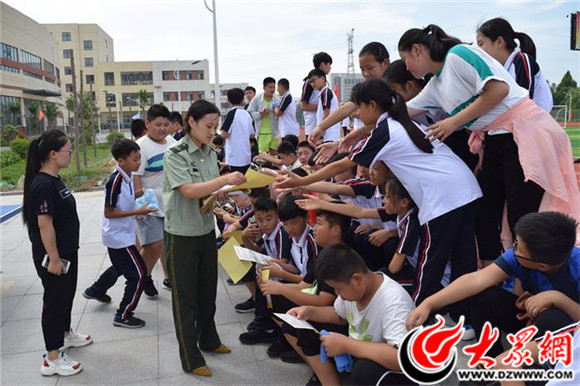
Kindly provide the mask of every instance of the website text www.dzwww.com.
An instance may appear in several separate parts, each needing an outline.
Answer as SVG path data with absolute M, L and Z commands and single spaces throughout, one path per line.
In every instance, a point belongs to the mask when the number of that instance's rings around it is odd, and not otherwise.
M 573 370 L 554 370 L 532 369 L 528 369 L 524 370 L 457 370 L 457 376 L 459 381 L 521 381 L 537 380 L 540 381 L 559 380 L 572 381 L 574 378 L 574 374 Z

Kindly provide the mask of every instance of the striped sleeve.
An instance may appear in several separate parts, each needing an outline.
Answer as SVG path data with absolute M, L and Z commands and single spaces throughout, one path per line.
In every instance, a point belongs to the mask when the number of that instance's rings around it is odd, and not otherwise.
M 248 226 L 249 221 L 254 215 L 254 211 L 255 210 L 251 209 L 241 216 L 238 220 L 239 223 L 243 230 L 244 229 Z
M 283 112 L 284 111 L 285 111 L 292 101 L 292 97 L 290 93 L 286 94 L 280 103 L 279 110 Z
M 318 254 L 318 247 L 315 242 L 314 237 L 311 230 L 311 232 L 306 236 L 307 243 L 306 247 L 308 256 L 307 269 L 308 270 L 314 262 Z
M 115 207 L 117 202 L 118 197 L 121 191 L 122 182 L 123 180 L 122 176 L 119 172 L 115 171 L 109 178 L 105 187 L 105 206 Z
M 415 253 L 418 243 L 419 243 L 421 227 L 416 213 L 413 213 L 403 227 L 402 230 L 398 246 L 397 247 L 396 252 L 408 256 L 413 256 Z
M 370 181 L 360 181 L 362 182 L 351 184 L 348 185 L 353 189 L 355 196 L 362 196 L 368 199 L 372 198 L 374 195 L 376 188 L 375 186 L 370 183 Z
M 279 244 L 277 245 L 279 253 L 279 259 L 286 259 L 289 263 L 293 263 L 292 254 L 291 256 L 292 241 L 290 237 L 284 229 L 280 227 L 279 236 Z
M 516 81 L 518 85 L 528 90 L 530 99 L 533 99 L 535 86 L 535 75 L 538 73 L 539 69 L 537 62 L 530 60 L 530 57 L 526 54 L 520 52 L 519 54 L 515 55 L 513 62 L 516 76 Z
M 231 109 L 227 114 L 224 122 L 221 128 L 222 131 L 229 132 L 229 131 L 234 120 L 234 119 L 236 112 L 237 109 L 233 108 L 235 109 Z
M 309 81 L 310 80 L 305 80 L 304 84 L 303 85 L 302 92 L 301 101 L 306 103 L 310 103 L 310 99 L 314 90 Z
M 323 109 L 330 108 L 331 106 L 331 102 L 333 97 L 333 93 L 332 92 L 329 88 L 325 88 L 321 93 L 320 97 L 321 99 L 322 107 Z
M 361 141 L 358 147 L 351 152 L 348 157 L 351 161 L 368 168 L 370 167 L 375 157 L 378 153 L 389 141 L 389 129 L 387 120 L 385 119 L 379 123 L 378 127 L 372 130 L 372 131 L 368 137 Z

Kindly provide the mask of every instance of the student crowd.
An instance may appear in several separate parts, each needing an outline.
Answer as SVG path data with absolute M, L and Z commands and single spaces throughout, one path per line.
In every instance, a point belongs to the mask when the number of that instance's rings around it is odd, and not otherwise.
M 159 295 L 150 274 L 159 259 L 164 272 L 163 288 L 171 291 L 176 334 L 183 370 L 201 376 L 212 376 L 202 352 L 231 353 L 219 337 L 215 324 L 218 248 L 241 229 L 242 246 L 268 256 L 268 265 L 255 264 L 241 281 L 249 290 L 248 300 L 235 306 L 236 312 L 253 312 L 255 317 L 238 339 L 245 345 L 268 344 L 267 355 L 289 363 L 306 362 L 314 372 L 307 384 L 413 384 L 398 364 L 398 350 L 409 329 L 435 323 L 435 314 L 446 315 L 447 324 L 463 323 L 465 341 L 480 336 L 486 322 L 506 333 L 514 333 L 532 323 L 538 329 L 535 337 L 573 332 L 580 319 L 580 249 L 576 248 L 580 203 L 569 138 L 548 113 L 552 106 L 551 93 L 536 62 L 534 41 L 499 17 L 482 23 L 477 30 L 477 46 L 463 43 L 435 25 L 407 30 L 396 46 L 401 59 L 391 62 L 385 45 L 374 41 L 362 47 L 358 58 L 364 81 L 353 87 L 350 101 L 341 106 L 327 81 L 333 60 L 326 52 L 317 53 L 303 84 L 300 105 L 305 121 L 303 140 L 288 79 L 265 78 L 259 95 L 253 87 L 227 90 L 227 98 L 232 107 L 220 123 L 220 110 L 208 101 L 194 101 L 184 118 L 161 105 L 152 105 L 145 120 L 132 121 L 133 140 L 116 141 L 111 151 L 118 164 L 106 183 L 102 238 L 113 264 L 82 295 L 104 303 L 112 301 L 106 292 L 122 274 L 126 280 L 125 292 L 112 321 L 115 326 L 138 329 L 147 323 L 133 315 L 143 292 L 152 299 Z M 92 337 L 72 331 L 70 315 L 77 281 L 79 224 L 74 197 L 57 175 L 70 162 L 71 144 L 63 133 L 49 130 L 31 143 L 27 161 L 23 215 L 32 241 L 34 264 L 45 289 L 42 324 L 47 353 L 40 368 L 43 375 L 73 375 L 82 370 L 82 364 L 68 357 L 64 349 L 91 344 Z M 228 193 L 224 188 L 242 184 L 249 168 L 277 177 L 271 186 Z M 340 374 L 333 360 L 321 361 L 321 344 L 330 358 L 349 353 L 352 363 L 346 374 Z M 282 312 L 310 322 L 318 331 L 297 329 L 273 315 Z M 135 207 L 135 199 L 151 188 L 157 200 Z M 500 340 L 486 354 L 492 357 L 506 356 Z M 204 198 L 215 193 L 218 199 L 213 208 L 203 211 Z M 531 340 L 526 347 L 538 363 L 537 340 Z M 571 364 L 577 374 L 580 363 Z

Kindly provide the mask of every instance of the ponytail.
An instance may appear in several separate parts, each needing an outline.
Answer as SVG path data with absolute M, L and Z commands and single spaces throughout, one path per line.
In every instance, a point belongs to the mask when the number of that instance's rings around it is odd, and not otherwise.
M 477 32 L 487 37 L 492 41 L 496 41 L 501 36 L 505 42 L 508 49 L 511 53 L 517 46 L 515 40 L 519 40 L 519 46 L 521 51 L 536 59 L 536 48 L 534 43 L 530 36 L 521 32 L 516 32 L 508 21 L 502 18 L 494 18 L 482 23 L 478 29 Z
M 398 51 L 410 51 L 412 46 L 415 44 L 419 44 L 428 47 L 431 59 L 436 62 L 443 62 L 446 55 L 451 48 L 462 43 L 459 39 L 452 36 L 447 35 L 443 29 L 436 25 L 431 24 L 423 29 L 414 28 L 406 31 L 400 39 L 398 45 Z
M 43 162 L 47 160 L 51 151 L 59 151 L 68 141 L 66 134 L 58 130 L 50 130 L 45 132 L 39 137 L 30 142 L 27 152 L 25 172 L 22 214 L 24 224 L 28 224 L 31 220 L 28 218 L 29 198 L 31 184 L 34 178 L 38 174 Z
M 395 120 L 401 124 L 414 144 L 421 150 L 426 153 L 433 153 L 433 147 L 429 141 L 425 138 L 425 134 L 414 124 L 409 116 L 405 102 L 402 97 L 390 88 L 383 80 L 377 79 L 371 79 L 358 84 L 354 86 L 351 95 L 352 101 L 356 104 L 365 103 L 367 104 L 373 101 L 391 116 Z
M 425 79 L 418 79 L 413 76 L 407 69 L 405 64 L 403 60 L 399 59 L 392 62 L 387 69 L 384 76 L 384 80 L 389 84 L 394 84 L 405 85 L 409 81 L 415 82 L 420 89 L 424 88 L 427 82 Z

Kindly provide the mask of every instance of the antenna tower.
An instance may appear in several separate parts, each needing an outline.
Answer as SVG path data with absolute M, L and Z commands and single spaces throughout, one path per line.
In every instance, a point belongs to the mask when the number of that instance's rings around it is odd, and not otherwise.
M 354 28 L 351 28 L 351 32 L 347 34 L 348 47 L 347 56 L 347 73 L 348 77 L 354 77 L 355 71 L 353 53 L 353 46 Z

